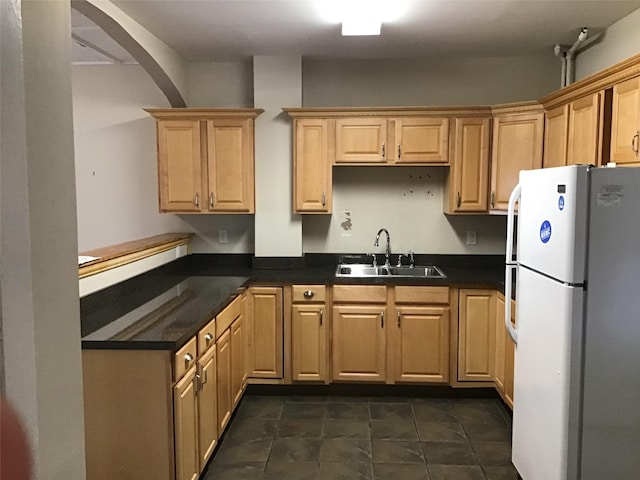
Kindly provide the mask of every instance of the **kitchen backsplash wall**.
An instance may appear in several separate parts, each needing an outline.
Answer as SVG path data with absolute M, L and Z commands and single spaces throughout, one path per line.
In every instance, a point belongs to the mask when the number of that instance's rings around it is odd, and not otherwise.
M 420 253 L 473 254 L 500 254 L 504 252 L 506 221 L 505 216 L 447 216 L 442 213 L 443 187 L 447 171 L 446 167 L 336 167 L 333 171 L 333 216 L 308 215 L 303 218 L 303 248 L 305 252 L 347 253 L 351 252 L 370 253 L 381 253 L 385 251 L 386 237 L 382 234 L 379 247 L 373 246 L 377 231 L 384 226 L 390 232 L 392 253 L 406 253 L 410 250 Z M 477 246 L 466 246 L 467 230 L 476 232 Z

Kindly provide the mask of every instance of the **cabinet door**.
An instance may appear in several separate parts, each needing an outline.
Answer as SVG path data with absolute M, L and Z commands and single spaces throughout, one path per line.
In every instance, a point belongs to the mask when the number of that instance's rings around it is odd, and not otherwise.
M 249 376 L 256 378 L 272 378 L 276 379 L 283 378 L 283 310 L 282 287 L 252 287 L 250 291 L 250 331 L 248 344 L 249 352 Z
M 202 469 L 205 466 L 213 451 L 217 443 L 218 436 L 217 407 L 217 379 L 216 348 L 213 344 L 198 361 L 198 367 L 200 378 L 201 388 L 198 394 L 199 430 L 199 447 L 200 465 Z
M 396 307 L 395 325 L 389 325 L 390 333 L 394 332 L 395 339 L 392 343 L 395 366 L 394 371 L 394 380 L 398 382 L 447 383 L 449 379 L 449 308 L 438 306 L 432 307 L 428 306 L 412 307 Z
M 243 316 L 241 314 L 233 323 L 230 328 L 231 332 L 231 387 L 232 409 L 236 406 L 242 397 L 245 385 L 244 381 L 246 369 L 245 332 L 245 325 Z
M 232 410 L 231 385 L 231 366 L 232 362 L 231 351 L 231 332 L 228 328 L 218 339 L 216 343 L 217 357 L 217 388 L 218 410 L 218 430 L 219 436 L 221 436 L 230 419 Z
M 612 109 L 611 142 L 610 161 L 623 164 L 640 162 L 638 151 L 639 147 L 640 121 L 640 76 L 618 84 L 613 87 L 613 102 Z
M 563 166 L 567 165 L 567 154 L 569 121 L 569 105 L 563 105 L 546 112 L 545 138 L 544 145 L 544 152 L 543 167 L 546 168 Z
M 333 121 L 325 119 L 298 119 L 293 122 L 295 126 L 294 145 L 294 212 L 299 213 L 332 213 L 332 167 L 331 154 L 334 150 L 334 133 L 331 128 Z
M 488 206 L 490 122 L 490 118 L 459 118 L 455 120 L 452 138 L 453 146 L 453 157 L 450 175 L 449 194 L 449 204 L 448 213 L 487 212 Z
M 387 160 L 387 120 L 384 118 L 375 118 L 364 117 L 360 118 L 354 118 L 340 119 L 336 121 L 336 150 L 335 163 L 385 163 Z
M 449 164 L 448 149 L 449 120 L 445 118 L 407 118 L 395 120 L 395 131 L 396 143 L 394 151 L 389 151 L 389 157 L 394 159 L 396 163 L 436 164 L 440 165 Z M 388 148 L 394 148 L 391 144 Z
M 345 305 L 333 307 L 332 326 L 333 337 L 332 342 L 333 381 L 357 381 L 384 382 L 386 378 L 386 317 L 386 305 L 358 306 Z
M 540 113 L 528 113 L 500 116 L 495 116 L 493 130 L 493 142 L 490 209 L 495 210 L 506 210 L 510 194 L 518 182 L 520 170 L 527 170 L 542 168 L 542 158 L 544 115 Z
M 505 401 L 513 410 L 514 402 L 514 371 L 515 345 L 508 334 L 506 335 L 505 356 Z M 515 322 L 515 301 L 511 300 L 512 304 L 512 316 L 511 320 L 513 325 Z
M 207 200 L 203 198 L 202 165 L 202 155 L 200 123 L 198 120 L 157 120 L 158 146 L 159 202 L 160 212 L 200 212 L 202 205 Z
M 597 165 L 599 162 L 599 120 L 600 94 L 598 93 L 576 100 L 569 105 L 569 126 L 567 156 L 567 165 L 584 164 L 592 164 Z
M 176 480 L 196 480 L 200 474 L 199 463 L 198 436 L 198 416 L 196 398 L 196 368 L 192 367 L 174 387 L 174 424 L 176 463 Z
M 292 343 L 292 380 L 297 381 L 323 382 L 327 380 L 327 350 L 326 345 L 327 339 L 326 330 L 325 304 L 317 305 L 292 305 L 292 325 L 291 329 Z
M 215 119 L 207 121 L 207 140 L 208 190 L 207 207 L 209 211 L 217 212 L 254 213 L 254 161 L 253 138 L 253 121 L 249 119 Z
M 492 381 L 495 355 L 495 302 L 492 290 L 460 289 L 459 294 L 459 337 L 458 360 L 458 381 Z
M 505 317 L 505 302 L 504 297 L 500 294 L 496 294 L 495 337 L 495 349 L 494 380 L 496 387 L 501 394 L 504 395 L 505 385 L 506 363 L 506 350 L 507 334 L 504 321 Z

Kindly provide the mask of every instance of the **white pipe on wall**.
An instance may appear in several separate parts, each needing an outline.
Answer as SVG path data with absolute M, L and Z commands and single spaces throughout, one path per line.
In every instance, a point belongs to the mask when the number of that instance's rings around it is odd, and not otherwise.
M 567 63 L 566 72 L 566 78 L 565 85 L 570 85 L 574 80 L 574 64 L 577 53 L 581 46 L 587 38 L 588 34 L 588 29 L 584 26 L 580 31 L 578 38 L 572 46 L 566 53 L 566 59 Z

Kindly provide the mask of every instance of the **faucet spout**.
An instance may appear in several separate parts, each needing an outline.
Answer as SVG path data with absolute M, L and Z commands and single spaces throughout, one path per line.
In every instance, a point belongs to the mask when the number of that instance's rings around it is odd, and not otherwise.
M 387 229 L 385 228 L 381 228 L 377 233 L 376 238 L 374 244 L 374 246 L 379 246 L 379 240 L 381 233 L 385 232 L 387 242 L 386 246 L 385 257 L 385 265 L 388 266 L 390 265 L 390 256 L 391 252 L 390 245 L 390 235 Z

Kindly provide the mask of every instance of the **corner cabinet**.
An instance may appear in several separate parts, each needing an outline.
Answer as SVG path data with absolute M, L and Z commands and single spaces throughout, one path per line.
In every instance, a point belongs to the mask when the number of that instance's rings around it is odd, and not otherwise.
M 542 168 L 542 160 L 544 129 L 544 112 L 540 104 L 533 102 L 493 108 L 493 133 L 490 210 L 496 211 L 507 210 L 508 200 L 513 188 L 517 185 L 520 171 Z
M 255 213 L 254 188 L 254 119 L 264 110 L 258 109 L 219 110 L 195 109 L 146 109 L 148 113 L 156 119 L 157 125 L 158 180 L 159 190 L 159 208 L 161 212 L 184 213 Z

